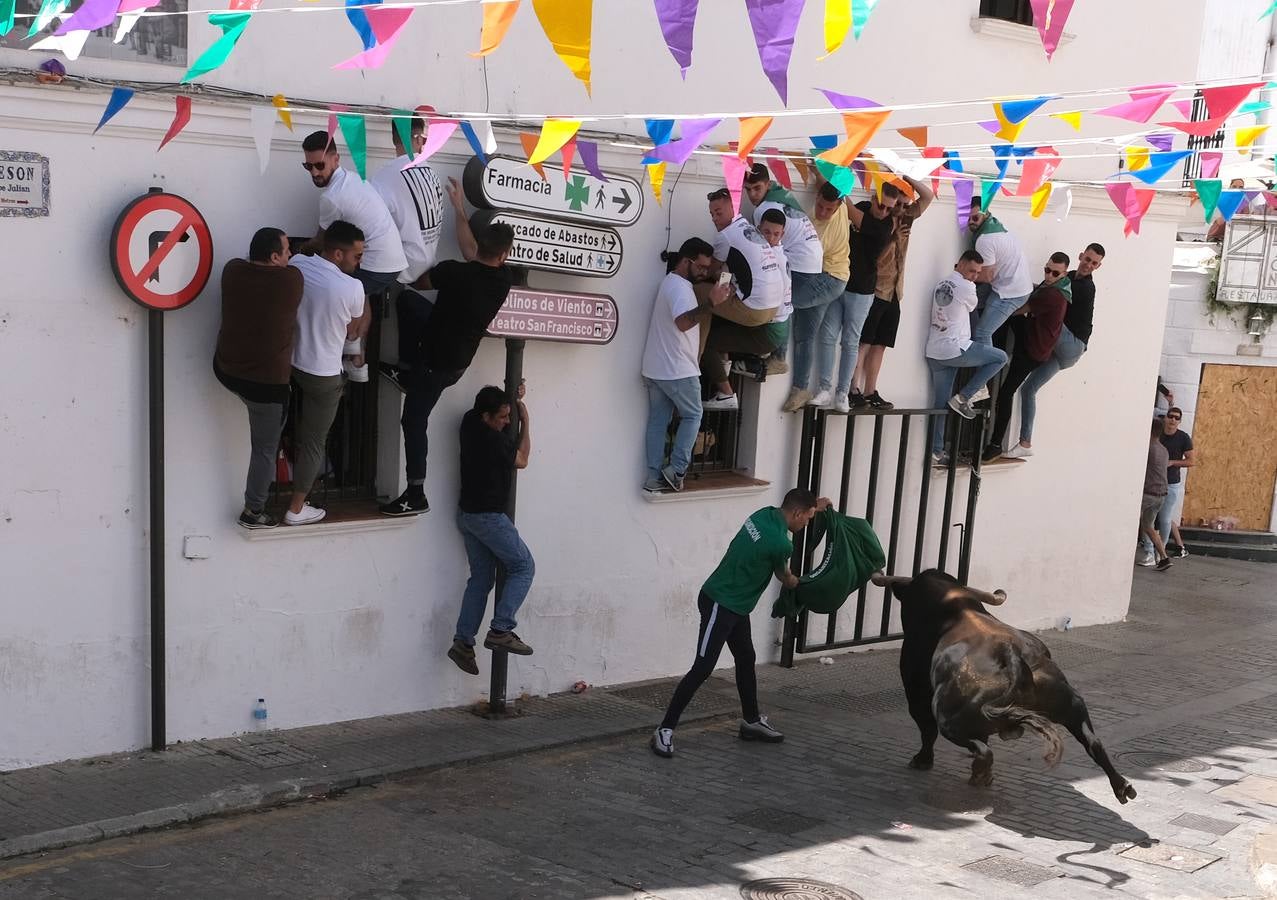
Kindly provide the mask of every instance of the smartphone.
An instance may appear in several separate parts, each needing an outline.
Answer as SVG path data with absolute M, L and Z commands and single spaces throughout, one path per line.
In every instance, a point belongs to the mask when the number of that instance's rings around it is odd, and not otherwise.
M 729 284 L 732 278 L 731 274 L 728 270 L 724 270 L 719 273 L 717 284 L 720 286 L 725 286 Z

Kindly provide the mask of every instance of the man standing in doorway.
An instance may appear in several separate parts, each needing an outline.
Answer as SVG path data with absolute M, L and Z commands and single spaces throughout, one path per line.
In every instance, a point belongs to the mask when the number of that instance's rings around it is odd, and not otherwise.
M 335 220 L 323 231 L 323 253 L 313 256 L 295 255 L 289 264 L 299 269 L 305 282 L 297 318 L 297 336 L 292 359 L 292 380 L 301 390 L 301 404 L 296 420 L 296 453 L 291 504 L 284 518 L 286 525 L 312 524 L 323 519 L 327 513 L 305 501 L 325 461 L 328 432 L 334 420 L 342 393 L 342 350 L 347 341 L 362 339 L 367 333 L 371 312 L 361 284 L 353 275 L 360 263 L 364 246 L 363 233 L 351 223 Z
M 212 368 L 219 382 L 243 401 L 249 413 L 251 454 L 244 494 L 244 507 L 237 524 L 249 529 L 274 528 L 279 522 L 264 510 L 276 469 L 276 455 L 289 404 L 291 364 L 304 281 L 300 269 L 289 266 L 289 243 L 285 232 L 277 228 L 261 228 L 252 237 L 248 260 L 234 259 L 227 263 L 222 273 L 222 319 Z
M 914 199 L 906 203 L 902 197 L 892 210 L 893 232 L 878 258 L 875 296 L 863 326 L 855 373 L 853 377 L 853 390 L 862 396 L 870 407 L 881 410 L 891 409 L 894 405 L 880 396 L 877 385 L 886 349 L 894 346 L 900 319 L 900 304 L 903 299 L 905 267 L 912 227 L 934 200 L 934 192 L 922 182 L 903 176 L 914 193 Z
M 811 491 L 797 488 L 787 493 L 780 507 L 764 507 L 749 517 L 732 541 L 722 561 L 702 587 L 698 600 L 700 619 L 695 662 L 675 690 L 664 718 L 650 740 L 651 750 L 661 757 L 674 756 L 673 733 L 684 709 L 714 669 L 725 644 L 734 657 L 736 683 L 742 706 L 742 719 L 738 732 L 740 739 L 779 743 L 784 737 L 758 711 L 754 648 L 749 617 L 774 575 L 787 588 L 796 587 L 800 579 L 789 570 L 793 547 L 790 535 L 803 529 L 819 511 L 832 505 L 828 498 L 817 498 Z
M 1156 517 L 1155 525 L 1169 556 L 1183 558 L 1188 556 L 1179 529 L 1184 500 L 1186 469 L 1193 466 L 1195 453 L 1191 436 L 1188 432 L 1181 429 L 1182 411 L 1179 407 L 1171 407 L 1163 419 L 1163 433 L 1159 439 L 1168 452 L 1166 498 Z M 1140 543 L 1146 560 L 1152 556 L 1153 548 L 1151 541 L 1144 537 Z
M 463 537 L 471 573 L 465 589 L 453 644 L 447 655 L 466 674 L 479 674 L 473 646 L 487 606 L 487 598 L 494 586 L 498 562 L 505 568 L 505 578 L 483 646 L 491 650 L 504 650 L 517 655 L 531 655 L 534 651 L 515 634 L 516 616 L 530 589 L 535 570 L 533 557 L 507 513 L 514 470 L 527 468 L 530 454 L 530 420 L 523 398 L 526 390 L 522 382 L 517 389 L 518 437 L 507 434 L 512 412 L 508 396 L 499 388 L 490 385 L 477 392 L 473 408 L 464 415 L 460 429 L 461 487 L 457 523 Z
M 973 247 L 983 257 L 984 265 L 978 281 L 990 284 L 992 292 L 973 332 L 973 341 L 992 346 L 994 333 L 1018 310 L 1023 307 L 1033 289 L 1031 271 L 1019 241 L 993 216 L 983 209 L 981 197 L 972 197 L 968 227 L 974 238 Z
M 428 451 L 428 419 L 444 390 L 458 382 L 474 358 L 488 327 L 506 301 L 514 277 L 505 263 L 515 238 L 511 226 L 502 223 L 490 224 L 475 234 L 467 223 L 459 183 L 450 178 L 447 192 L 456 211 L 457 238 L 465 262 L 448 260 L 438 263 L 412 285 L 421 290 L 438 289 L 438 296 L 418 346 L 408 348 L 413 355 L 400 361 L 408 367 L 402 379 L 406 393 L 401 419 L 404 440 L 407 486 L 400 496 L 380 507 L 381 514 L 395 516 L 416 515 L 430 510 L 424 491 Z
M 1072 294 L 1062 330 L 1051 357 L 1032 372 L 1021 387 L 1021 422 L 1019 443 L 1003 455 L 1009 458 L 1024 458 L 1032 455 L 1032 436 L 1036 413 L 1036 396 L 1038 391 L 1061 370 L 1074 366 L 1086 351 L 1092 333 L 1095 296 L 1095 285 L 1092 275 L 1104 262 L 1105 248 L 1097 243 L 1092 243 L 1079 255 L 1077 269 L 1068 273 Z

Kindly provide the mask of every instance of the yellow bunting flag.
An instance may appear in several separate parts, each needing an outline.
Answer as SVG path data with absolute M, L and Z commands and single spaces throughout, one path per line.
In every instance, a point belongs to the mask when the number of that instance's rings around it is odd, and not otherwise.
M 1131 171 L 1138 171 L 1149 165 L 1149 160 L 1150 148 L 1146 147 L 1131 146 L 1125 148 L 1125 153 L 1128 169 Z
M 920 149 L 927 147 L 928 137 L 928 126 L 918 126 L 896 129 L 899 134 Z
M 1058 119 L 1067 123 L 1076 131 L 1080 131 L 1082 114 L 1079 110 L 1073 112 L 1051 113 L 1050 117 Z
M 1027 117 L 1017 123 L 1013 123 L 1006 117 L 1002 103 L 995 103 L 993 107 L 1000 129 L 996 134 L 997 137 L 1013 143 L 1017 140 L 1027 121 Z
M 283 94 L 275 94 L 272 99 L 272 104 L 276 109 L 279 120 L 286 126 L 289 131 L 293 129 L 290 110 L 288 108 L 288 102 Z
M 653 195 L 658 205 L 662 205 L 662 190 L 667 164 L 663 161 L 652 164 L 646 166 L 650 185 Z
M 588 94 L 591 83 L 591 70 L 590 61 L 593 0 L 532 0 L 533 7 L 544 32 L 560 59 L 578 79 L 584 83 Z
M 852 19 L 851 0 L 825 0 L 824 13 L 824 39 L 826 54 L 818 59 L 824 59 L 831 55 L 841 47 L 852 25 Z
M 575 136 L 581 124 L 581 120 L 569 119 L 546 119 L 543 124 L 541 133 L 534 149 L 528 157 L 529 164 L 536 165 L 543 162 L 551 155 L 559 150 Z
M 1239 150 L 1243 150 L 1250 148 L 1261 135 L 1269 129 L 1270 125 L 1260 125 L 1247 127 L 1237 129 L 1236 136 L 1236 145 Z
M 739 119 L 740 137 L 737 155 L 742 160 L 749 156 L 773 122 L 773 118 L 765 116 L 745 117 Z
M 826 161 L 838 166 L 849 166 L 857 158 L 890 115 L 890 110 L 867 110 L 842 114 L 848 139 L 837 146 L 819 155 L 819 159 Z
M 525 155 L 530 158 L 535 151 L 538 141 L 538 137 L 526 132 L 520 132 L 520 139 Z M 542 164 L 532 164 L 533 168 L 543 180 L 547 180 L 545 174 Z
M 1033 194 L 1031 200 L 1031 216 L 1034 218 L 1039 218 L 1045 210 L 1051 197 L 1053 190 L 1053 186 L 1051 182 L 1047 182 L 1040 186 Z
M 506 2 L 491 2 L 483 4 L 483 18 L 481 34 L 481 50 L 469 54 L 473 57 L 482 57 L 488 55 L 497 49 L 504 39 L 508 31 L 520 4 L 520 0 L 506 0 Z

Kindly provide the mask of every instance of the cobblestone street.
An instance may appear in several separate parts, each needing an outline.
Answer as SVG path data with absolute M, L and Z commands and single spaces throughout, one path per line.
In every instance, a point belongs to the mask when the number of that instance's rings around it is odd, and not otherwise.
M 918 737 L 906 711 L 893 648 L 840 657 L 830 666 L 807 658 L 793 671 L 768 666 L 759 673 L 764 710 L 787 735 L 781 746 L 738 742 L 730 669 L 708 683 L 699 700 L 701 716 L 678 730 L 675 759 L 659 759 L 647 751 L 647 733 L 574 734 L 581 741 L 359 786 L 328 798 L 0 862 L 0 898 L 267 897 L 296 898 L 660 898 L 740 898 L 745 883 L 768 878 L 815 879 L 867 898 L 1036 897 L 1232 898 L 1265 896 L 1256 874 L 1267 858 L 1265 832 L 1277 819 L 1277 632 L 1277 568 L 1192 557 L 1165 574 L 1137 569 L 1131 614 L 1125 623 L 1042 635 L 1087 702 L 1099 735 L 1140 797 L 1119 807 L 1104 777 L 1070 738 L 1060 766 L 1045 771 L 1038 739 L 995 744 L 995 783 L 989 790 L 967 787 L 967 755 L 941 739 L 931 773 L 906 769 Z M 671 686 L 664 683 L 588 692 L 594 704 L 618 704 L 655 724 Z M 557 706 L 546 704 L 540 726 L 554 729 Z

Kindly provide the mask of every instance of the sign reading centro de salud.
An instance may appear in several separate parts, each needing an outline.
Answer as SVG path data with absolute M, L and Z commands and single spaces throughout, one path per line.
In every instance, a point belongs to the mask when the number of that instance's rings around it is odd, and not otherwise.
M 503 156 L 491 156 L 486 164 L 477 157 L 471 159 L 465 168 L 463 182 L 466 196 L 474 206 L 485 209 L 511 210 L 573 220 L 623 226 L 630 225 L 637 221 L 643 209 L 644 195 L 638 181 L 624 175 L 608 173 L 606 182 L 572 169 L 565 179 L 562 170 L 546 164 L 544 179 L 525 161 Z
M 559 273 L 591 277 L 611 277 L 618 273 L 622 257 L 622 246 L 619 232 L 609 227 L 559 222 L 508 212 L 478 211 L 471 218 L 472 227 L 501 223 L 510 225 L 515 232 L 515 240 L 508 260 L 510 264 Z
M 45 156 L 30 152 L 0 151 L 0 216 L 40 217 L 49 216 L 49 160 Z
M 1267 305 L 1277 305 L 1277 223 L 1259 217 L 1237 216 L 1229 223 L 1224 242 L 1216 298 L 1220 302 Z
M 516 287 L 510 290 L 506 302 L 488 327 L 488 334 L 497 337 L 602 345 L 610 342 L 615 335 L 618 324 L 617 306 L 609 295 L 541 290 Z

